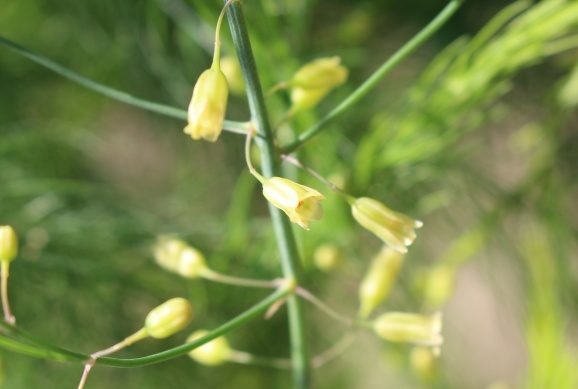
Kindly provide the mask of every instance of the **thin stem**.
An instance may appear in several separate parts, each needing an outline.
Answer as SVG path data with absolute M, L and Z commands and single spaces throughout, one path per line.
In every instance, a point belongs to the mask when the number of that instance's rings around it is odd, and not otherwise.
M 419 47 L 439 29 L 458 9 L 464 0 L 452 0 L 448 4 L 429 24 L 387 60 L 362 84 L 351 94 L 327 115 L 309 129 L 300 134 L 294 142 L 282 148 L 282 153 L 287 154 L 292 153 L 317 135 L 330 123 L 349 109 L 365 96 L 392 70 L 403 60 Z
M 8 297 L 8 282 L 10 261 L 1 261 L 1 298 L 4 314 L 4 318 L 7 323 L 11 325 L 15 325 L 15 318 L 12 314 L 10 309 Z
M 245 147 L 245 155 L 246 163 L 248 167 L 250 173 L 262 183 L 262 184 L 266 182 L 266 179 L 260 174 L 259 174 L 253 166 L 251 160 L 250 150 L 251 146 L 251 142 L 254 135 L 254 131 L 249 131 L 247 134 L 246 138 Z
M 357 332 L 347 332 L 344 336 L 340 341 L 322 353 L 317 356 L 313 358 L 311 363 L 313 367 L 318 368 L 341 355 L 353 344 L 357 337 Z
M 227 13 L 231 31 L 244 78 L 252 121 L 259 137 L 257 138 L 261 156 L 262 175 L 266 178 L 274 177 L 279 168 L 279 162 L 277 156 L 264 98 L 241 5 L 235 2 Z M 305 323 L 300 300 L 295 296 L 289 296 L 287 300 L 293 376 L 295 387 L 299 389 L 309 388 L 310 372 L 307 343 L 305 339 Z M 292 228 L 288 219 L 282 211 L 269 203 L 268 205 L 279 250 L 284 280 L 297 280 L 297 267 L 300 261 Z
M 102 365 L 125 368 L 145 366 L 169 360 L 185 354 L 194 349 L 214 339 L 227 333 L 254 318 L 259 316 L 269 308 L 272 304 L 290 294 L 294 289 L 294 285 L 288 282 L 285 285 L 261 301 L 234 318 L 215 329 L 206 335 L 191 342 L 159 353 L 140 358 L 126 359 L 111 358 L 107 357 L 99 358 L 96 362 L 97 365 Z
M 223 274 L 214 271 L 210 269 L 204 269 L 201 274 L 202 278 L 212 281 L 217 282 L 233 285 L 246 287 L 265 288 L 277 288 L 279 285 L 279 283 L 275 281 L 270 281 L 251 279 L 236 277 Z
M 291 369 L 291 360 L 282 358 L 274 358 L 261 356 L 257 356 L 249 353 L 235 350 L 232 350 L 229 356 L 228 360 L 235 363 L 253 365 L 276 368 L 281 369 Z
M 104 356 L 109 355 L 122 349 L 140 340 L 147 338 L 149 335 L 145 328 L 143 328 L 126 338 L 122 341 L 106 349 L 91 354 L 91 358 L 95 360 L 99 358 Z
M 223 18 L 227 9 L 235 0 L 228 0 L 225 4 L 219 16 L 216 27 L 215 38 L 215 43 L 213 60 L 211 68 L 216 70 L 220 70 L 220 50 L 221 46 L 220 35 L 220 30 Z
M 571 36 L 565 37 L 553 42 L 546 45 L 543 51 L 545 56 L 552 56 L 561 52 L 573 49 L 578 47 L 578 35 L 573 35 Z
M 82 376 L 77 389 L 83 389 L 86 382 L 89 374 L 93 366 L 92 364 L 86 364 L 84 368 Z
M 349 326 L 353 325 L 355 322 L 355 320 L 342 315 L 338 313 L 310 292 L 303 288 L 298 286 L 295 290 L 295 293 L 313 304 L 333 318 Z
M 129 94 L 101 84 L 82 76 L 46 58 L 34 53 L 23 47 L 7 39 L 0 36 L 0 44 L 30 60 L 78 84 L 95 92 L 121 102 L 163 115 L 183 120 L 187 120 L 187 111 L 182 109 L 177 108 L 144 100 Z M 247 133 L 247 126 L 245 122 L 238 122 L 225 120 L 223 127 L 224 130 L 236 133 Z
M 311 168 L 307 166 L 302 163 L 296 158 L 292 156 L 288 155 L 282 155 L 281 158 L 286 161 L 306 171 L 317 179 L 322 182 L 326 185 L 332 190 L 342 195 L 346 195 L 344 191 L 336 185 Z

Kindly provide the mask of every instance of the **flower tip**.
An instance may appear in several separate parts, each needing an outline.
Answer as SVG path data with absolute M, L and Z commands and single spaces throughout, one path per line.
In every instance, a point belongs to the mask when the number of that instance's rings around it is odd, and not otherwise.
M 418 220 L 414 220 L 414 228 L 421 228 L 423 226 L 423 222 L 422 222 Z

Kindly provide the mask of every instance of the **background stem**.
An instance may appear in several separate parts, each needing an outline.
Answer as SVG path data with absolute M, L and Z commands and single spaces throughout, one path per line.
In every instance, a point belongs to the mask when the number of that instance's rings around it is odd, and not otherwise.
M 269 178 L 278 174 L 279 160 L 276 152 L 263 94 L 241 6 L 237 1 L 228 9 L 228 18 L 234 43 L 242 70 L 247 92 L 247 96 L 253 123 L 257 132 L 256 142 L 260 149 L 262 173 L 265 178 Z M 295 387 L 301 389 L 308 388 L 310 371 L 307 346 L 304 333 L 304 321 L 301 302 L 292 294 L 287 300 L 293 375 Z M 283 212 L 269 203 L 269 209 L 280 253 L 282 270 L 284 278 L 297 281 L 297 268 L 299 261 L 294 234 L 290 222 Z

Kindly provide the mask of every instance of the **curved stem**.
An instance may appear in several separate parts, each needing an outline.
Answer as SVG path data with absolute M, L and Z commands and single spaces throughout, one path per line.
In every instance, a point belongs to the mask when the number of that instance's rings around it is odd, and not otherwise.
M 457 11 L 463 0 L 452 0 L 429 24 L 387 60 L 362 84 L 351 94 L 327 115 L 309 129 L 299 135 L 297 139 L 292 143 L 282 148 L 283 154 L 288 154 L 296 150 L 320 133 L 326 126 L 342 114 L 348 110 L 366 95 L 392 70 L 404 59 L 421 45 L 429 38 Z
M 279 283 L 274 281 L 259 280 L 255 279 L 250 279 L 231 276 L 219 273 L 209 269 L 204 269 L 201 274 L 201 277 L 208 280 L 232 285 L 248 287 L 265 288 L 275 288 L 279 286 Z
M 1 264 L 1 291 L 0 289 L 1 298 L 4 314 L 4 318 L 7 323 L 11 325 L 15 325 L 15 318 L 12 314 L 10 309 L 8 297 L 8 282 L 10 261 L 2 261 Z
M 322 353 L 318 355 L 312 359 L 312 366 L 316 368 L 320 367 L 339 356 L 343 354 L 353 343 L 357 337 L 357 332 L 348 332 L 334 345 Z
M 294 284 L 288 283 L 285 286 L 279 289 L 260 302 L 206 335 L 191 342 L 159 353 L 144 357 L 131 359 L 121 359 L 105 357 L 97 359 L 96 364 L 124 368 L 145 366 L 175 358 L 186 353 L 216 338 L 225 334 L 250 320 L 260 315 L 264 312 L 273 304 L 286 296 L 292 292 L 294 288 Z
M 186 120 L 187 116 L 186 110 L 173 107 L 148 101 L 93 81 L 74 72 L 46 58 L 34 53 L 23 47 L 7 39 L 0 36 L 0 44 L 30 60 L 82 86 L 95 92 L 121 102 L 163 115 L 179 119 Z M 237 133 L 247 133 L 247 124 L 244 122 L 240 122 L 225 120 L 223 126 L 225 130 Z
M 291 360 L 282 358 L 276 358 L 260 356 L 255 355 L 245 352 L 234 350 L 233 349 L 228 359 L 228 360 L 235 363 L 252 365 L 282 369 L 291 369 Z
M 275 147 L 264 98 L 241 6 L 239 3 L 234 3 L 227 13 L 231 31 L 244 78 L 252 121 L 258 136 L 256 140 L 260 150 L 262 173 L 265 179 L 275 176 L 279 168 L 279 162 Z M 301 389 L 309 388 L 310 367 L 308 357 L 308 349 L 305 337 L 305 324 L 300 300 L 293 295 L 287 298 L 293 376 L 295 387 Z M 289 220 L 281 210 L 269 203 L 268 205 L 279 250 L 284 279 L 297 281 L 297 268 L 299 260 L 295 239 Z
M 302 287 L 296 287 L 295 293 L 313 304 L 333 318 L 349 326 L 354 324 L 355 320 L 344 316 L 338 313 L 310 292 Z

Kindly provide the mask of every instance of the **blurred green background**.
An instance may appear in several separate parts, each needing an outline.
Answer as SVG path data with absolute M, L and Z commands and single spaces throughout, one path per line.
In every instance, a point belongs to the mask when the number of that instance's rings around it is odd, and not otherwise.
M 366 333 L 343 356 L 315 372 L 314 388 L 541 388 L 572 389 L 577 387 L 578 238 L 578 115 L 578 9 L 576 1 L 546 0 L 539 3 L 467 0 L 456 16 L 420 50 L 409 58 L 375 90 L 298 154 L 300 159 L 353 194 L 373 197 L 425 223 L 409 253 L 394 292 L 381 311 L 444 311 L 444 345 L 434 373 L 412 370 L 411 346 L 387 344 Z M 225 132 L 217 143 L 194 142 L 181 132 L 185 123 L 122 104 L 83 88 L 0 46 L 0 224 L 13 224 L 21 239 L 21 256 L 11 267 L 10 299 L 20 327 L 61 346 L 87 353 L 108 347 L 139 328 L 149 310 L 170 297 L 185 296 L 192 300 L 197 314 L 190 329 L 214 328 L 264 297 L 263 292 L 181 279 L 156 267 L 150 251 L 158 234 L 174 234 L 203 251 L 211 267 L 226 274 L 271 279 L 281 274 L 264 198 L 243 165 L 243 137 Z M 4 0 L 0 13 L 0 35 L 98 82 L 145 99 L 186 109 L 196 77 L 210 65 L 215 21 L 222 5 L 217 1 L 177 0 L 123 1 L 97 0 L 74 1 Z M 350 70 L 349 82 L 329 95 L 314 111 L 302 113 L 276 130 L 283 144 L 328 112 L 444 7 L 445 1 L 245 0 L 244 8 L 264 89 L 289 78 L 303 64 L 315 58 L 338 55 Z M 380 249 L 378 240 L 354 224 L 346 203 L 307 175 L 287 166 L 286 175 L 326 193 L 325 218 L 306 233 L 296 228 L 303 257 L 305 286 L 342 313 L 353 317 L 357 309 L 357 287 L 371 258 Z M 230 364 L 213 368 L 200 366 L 186 357 L 139 369 L 94 368 L 86 388 L 290 388 L 289 372 Z M 76 387 L 83 366 L 34 359 L 1 350 L 2 388 Z M 233 347 L 267 356 L 288 357 L 286 314 L 282 310 L 269 321 L 255 320 L 227 336 Z M 307 305 L 310 346 L 314 355 L 330 346 L 346 331 L 344 327 Z M 146 340 L 119 353 L 118 357 L 138 357 L 183 343 L 188 331 L 164 340 Z M 330 243 L 342 252 L 342 263 L 329 271 L 318 270 L 313 260 L 317 246 Z M 283 91 L 268 100 L 272 122 L 280 122 L 290 102 Z M 227 118 L 246 121 L 249 112 L 243 96 L 231 96 Z M 226 23 L 222 32 L 224 54 L 234 53 Z

